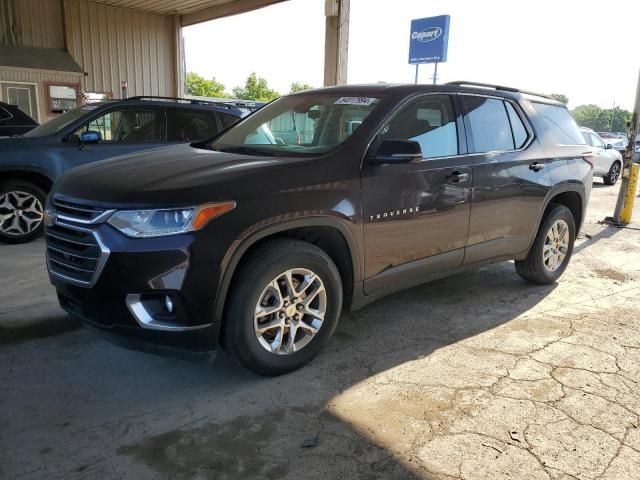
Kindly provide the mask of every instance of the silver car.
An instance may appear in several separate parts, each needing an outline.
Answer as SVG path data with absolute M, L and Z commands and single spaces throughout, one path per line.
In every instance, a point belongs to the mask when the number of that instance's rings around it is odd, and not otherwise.
M 616 184 L 621 174 L 623 162 L 621 153 L 613 148 L 611 144 L 606 144 L 597 133 L 590 129 L 581 127 L 580 129 L 583 136 L 588 145 L 592 146 L 595 159 L 594 166 L 593 177 L 601 176 L 605 184 L 610 185 Z

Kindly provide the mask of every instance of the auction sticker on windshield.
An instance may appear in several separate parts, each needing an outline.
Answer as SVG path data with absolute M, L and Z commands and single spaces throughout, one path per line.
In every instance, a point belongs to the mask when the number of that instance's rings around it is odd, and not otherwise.
M 376 98 L 364 97 L 341 97 L 334 102 L 334 104 L 339 105 L 362 105 L 366 106 L 370 105 L 376 101 Z

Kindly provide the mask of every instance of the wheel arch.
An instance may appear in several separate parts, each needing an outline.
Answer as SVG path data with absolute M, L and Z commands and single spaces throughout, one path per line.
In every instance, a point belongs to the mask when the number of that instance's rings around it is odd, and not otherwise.
M 36 170 L 27 170 L 7 169 L 0 171 L 0 183 L 16 180 L 26 181 L 34 184 L 40 188 L 46 193 L 48 194 L 53 184 L 53 180 L 45 174 Z
M 573 215 L 576 228 L 576 237 L 579 232 L 584 219 L 585 208 L 584 191 L 572 184 L 565 184 L 551 191 L 546 200 L 542 212 L 538 221 L 539 226 L 548 213 L 552 204 L 561 204 L 567 207 Z
M 248 253 L 266 241 L 275 238 L 296 238 L 313 244 L 323 249 L 332 259 L 340 272 L 344 293 L 344 305 L 347 309 L 353 300 L 355 284 L 361 280 L 361 261 L 359 257 L 357 243 L 350 229 L 339 219 L 327 216 L 299 219 L 281 222 L 262 228 L 243 240 L 225 256 L 221 278 L 216 294 L 213 316 L 214 322 L 219 328 L 223 320 L 229 289 L 240 264 Z

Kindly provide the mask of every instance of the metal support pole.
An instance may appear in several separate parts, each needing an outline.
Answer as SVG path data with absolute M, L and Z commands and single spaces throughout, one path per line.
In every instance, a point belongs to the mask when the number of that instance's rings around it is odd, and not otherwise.
M 622 179 L 618 198 L 613 218 L 611 220 L 616 224 L 624 224 L 621 214 L 625 208 L 625 199 L 629 198 L 628 191 L 632 184 L 630 181 L 631 173 L 631 168 L 635 151 L 635 145 L 640 125 L 640 71 L 639 71 L 634 110 L 629 131 L 628 144 L 624 156 L 624 162 Z M 631 198 L 633 198 L 635 192 L 631 192 Z
M 437 82 L 438 63 L 439 62 L 435 62 L 434 67 L 433 84 L 435 85 Z
M 419 68 L 419 64 L 416 64 L 415 67 L 415 84 L 418 84 L 418 78 Z

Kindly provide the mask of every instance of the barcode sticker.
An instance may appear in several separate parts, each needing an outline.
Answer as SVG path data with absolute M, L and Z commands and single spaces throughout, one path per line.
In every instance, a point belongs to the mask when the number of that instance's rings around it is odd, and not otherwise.
M 333 102 L 337 105 L 361 105 L 366 106 L 370 105 L 376 101 L 376 98 L 364 97 L 342 97 Z

